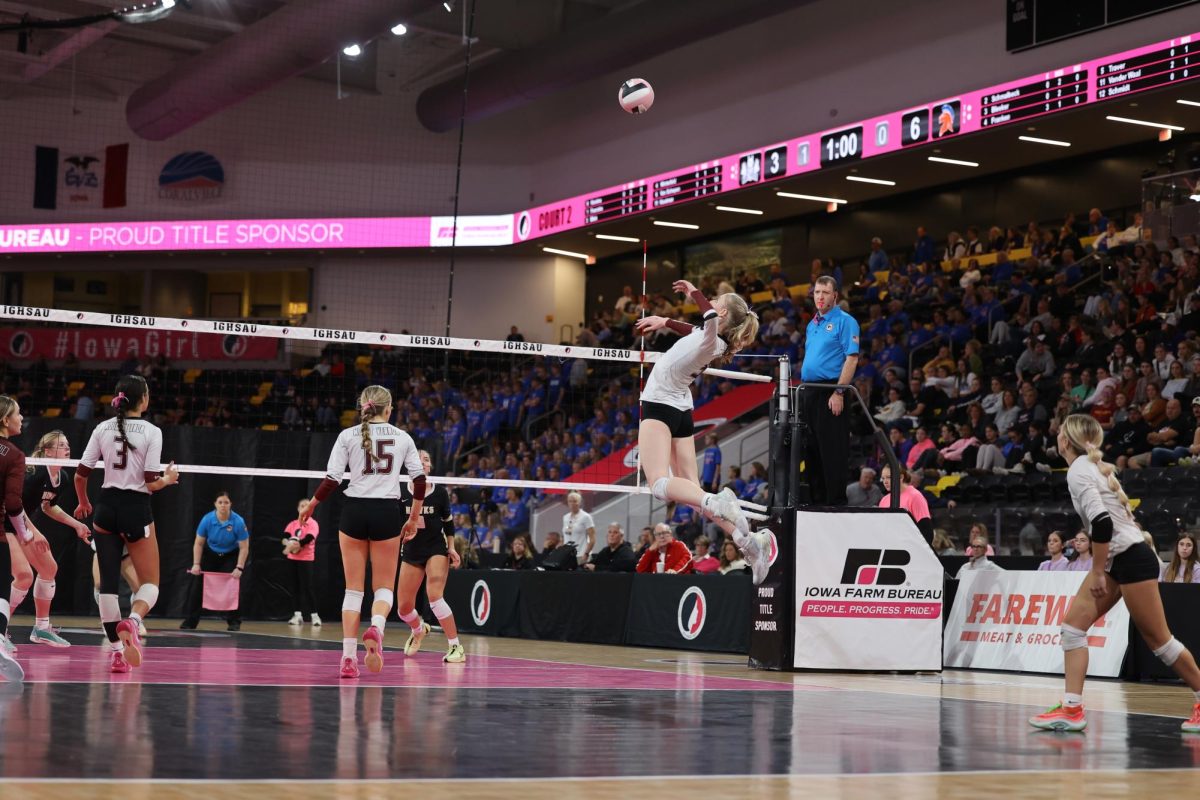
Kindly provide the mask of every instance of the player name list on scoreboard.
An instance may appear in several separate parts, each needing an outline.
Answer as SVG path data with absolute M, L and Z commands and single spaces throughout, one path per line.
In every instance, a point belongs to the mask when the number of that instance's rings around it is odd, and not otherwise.
M 659 207 L 689 200 L 699 197 L 720 192 L 722 188 L 722 171 L 719 163 L 708 167 L 690 169 L 655 181 L 652 185 L 652 207 Z
M 990 127 L 1060 110 L 1087 102 L 1087 70 L 1082 68 L 1019 86 L 982 95 L 980 127 Z
M 587 224 L 600 222 L 646 211 L 648 190 L 645 184 L 624 187 L 619 190 L 588 198 L 585 204 L 585 220 Z
M 1154 88 L 1195 77 L 1200 66 L 1197 57 L 1200 52 L 1200 44 L 1189 42 L 1164 48 L 1132 58 L 1103 64 L 1097 68 L 1097 99 L 1103 99 Z

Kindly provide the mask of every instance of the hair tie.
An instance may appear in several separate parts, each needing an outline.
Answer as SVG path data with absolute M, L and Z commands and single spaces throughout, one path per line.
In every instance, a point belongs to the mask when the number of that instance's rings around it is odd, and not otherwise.
M 371 410 L 376 406 L 372 401 L 368 401 L 363 404 L 362 409 L 365 413 Z
M 126 400 L 126 395 L 122 392 L 118 392 L 118 394 L 112 399 L 111 404 L 115 408 L 119 408 L 121 401 Z

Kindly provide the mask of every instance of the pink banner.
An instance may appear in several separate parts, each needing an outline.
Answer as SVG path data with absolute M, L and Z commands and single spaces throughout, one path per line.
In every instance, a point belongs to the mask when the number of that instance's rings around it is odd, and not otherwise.
M 277 358 L 278 344 L 276 339 L 235 335 L 128 328 L 31 328 L 0 330 L 0 352 L 6 360 L 64 360 L 69 354 L 81 361 L 121 362 L 130 357 L 138 358 L 163 356 L 172 361 L 267 361 Z
M 914 602 L 881 602 L 808 600 L 802 604 L 800 614 L 809 617 L 845 618 L 866 619 L 940 619 L 943 605 L 939 602 L 931 603 Z

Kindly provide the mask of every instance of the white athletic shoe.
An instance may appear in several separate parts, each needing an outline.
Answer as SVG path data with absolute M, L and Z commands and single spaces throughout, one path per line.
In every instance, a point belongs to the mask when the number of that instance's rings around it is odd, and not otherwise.
M 322 620 L 316 612 L 311 615 L 311 623 L 312 627 L 322 627 Z
M 714 516 L 729 522 L 744 533 L 749 534 L 750 530 L 749 524 L 739 504 L 736 495 L 727 487 L 715 494 L 705 496 L 704 509 Z
M 297 610 L 289 620 L 288 624 L 292 626 L 299 626 L 303 624 L 303 619 L 301 613 Z
M 753 585 L 760 585 L 766 578 L 770 568 L 769 555 L 769 537 L 765 532 L 757 531 L 749 534 L 737 545 L 741 551 L 746 562 L 751 568 Z
M 24 673 L 23 669 L 10 653 L 7 648 L 0 647 L 0 675 L 6 682 L 13 683 L 18 683 L 23 681 L 24 677 Z

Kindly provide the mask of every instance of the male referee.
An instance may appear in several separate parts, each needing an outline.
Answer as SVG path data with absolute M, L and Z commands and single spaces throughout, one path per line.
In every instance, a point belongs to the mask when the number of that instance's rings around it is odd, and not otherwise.
M 808 430 L 805 457 L 805 470 L 813 505 L 845 506 L 848 468 L 848 417 L 843 390 L 802 387 L 801 405 Z M 860 329 L 857 321 L 838 306 L 838 287 L 835 279 L 827 275 L 816 279 L 812 290 L 817 313 L 807 326 L 804 358 L 801 369 L 801 378 L 804 383 L 850 384 L 857 367 Z

